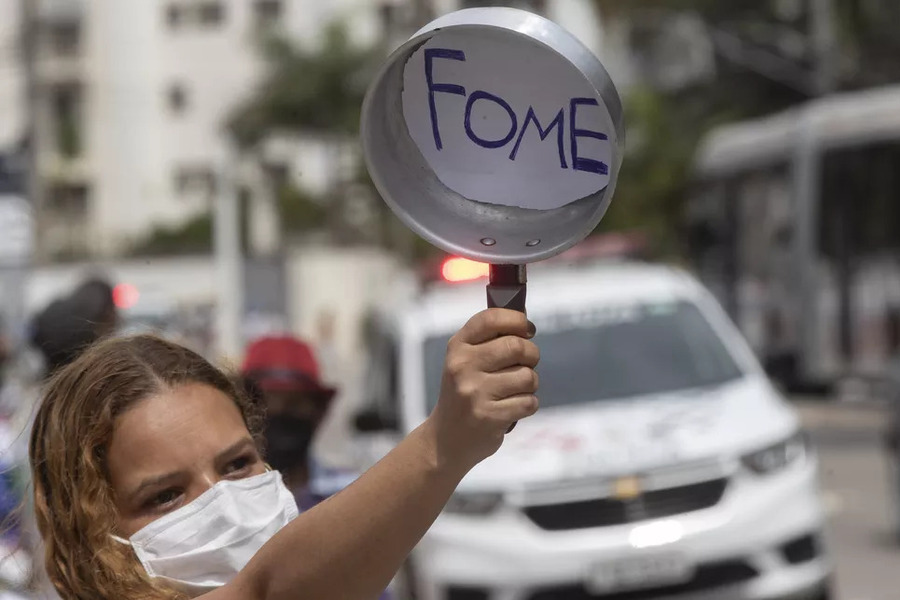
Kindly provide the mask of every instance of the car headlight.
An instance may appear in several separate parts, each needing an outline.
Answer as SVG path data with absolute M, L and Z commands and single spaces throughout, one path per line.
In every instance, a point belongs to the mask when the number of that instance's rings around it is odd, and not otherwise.
M 808 437 L 802 432 L 798 432 L 787 439 L 758 451 L 743 456 L 741 460 L 744 466 L 754 473 L 761 475 L 770 474 L 783 470 L 795 462 L 806 458 L 810 451 Z
M 502 494 L 490 492 L 456 492 L 450 499 L 444 508 L 447 513 L 464 515 L 481 516 L 489 514 L 498 508 L 503 500 Z

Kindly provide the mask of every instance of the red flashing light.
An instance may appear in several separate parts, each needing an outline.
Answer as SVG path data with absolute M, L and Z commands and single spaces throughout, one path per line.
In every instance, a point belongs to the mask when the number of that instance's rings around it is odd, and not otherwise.
M 113 302 L 118 309 L 128 310 L 137 304 L 139 297 L 139 292 L 135 285 L 124 283 L 116 285 L 113 289 Z
M 452 283 L 456 283 L 468 281 L 472 281 L 489 276 L 489 264 L 482 263 L 459 257 L 448 258 L 443 264 L 442 269 L 442 275 L 445 280 Z

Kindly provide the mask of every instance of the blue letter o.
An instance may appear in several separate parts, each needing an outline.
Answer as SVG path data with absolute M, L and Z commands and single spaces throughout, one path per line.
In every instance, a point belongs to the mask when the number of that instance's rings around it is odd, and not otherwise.
M 486 148 L 498 148 L 504 146 L 512 140 L 517 130 L 517 119 L 515 113 L 506 101 L 499 97 L 484 91 L 474 91 L 469 97 L 466 105 L 465 114 L 465 129 L 468 136 L 471 140 L 480 146 Z M 503 138 L 499 140 L 485 140 L 477 136 L 474 132 L 471 126 L 471 114 L 474 103 L 480 99 L 491 100 L 506 110 L 509 115 L 511 122 L 511 127 L 509 133 Z

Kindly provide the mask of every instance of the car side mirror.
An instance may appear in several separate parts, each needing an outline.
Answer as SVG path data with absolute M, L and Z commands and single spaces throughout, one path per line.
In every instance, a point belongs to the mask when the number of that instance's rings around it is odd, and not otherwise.
M 362 433 L 376 433 L 388 431 L 396 431 L 399 427 L 398 420 L 392 416 L 386 416 L 376 409 L 366 409 L 357 413 L 354 422 L 354 426 L 357 432 Z

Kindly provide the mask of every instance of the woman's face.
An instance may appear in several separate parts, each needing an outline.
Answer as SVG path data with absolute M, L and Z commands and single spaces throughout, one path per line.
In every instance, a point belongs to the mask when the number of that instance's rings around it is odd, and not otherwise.
M 117 418 L 108 452 L 108 470 L 118 512 L 118 534 L 128 537 L 156 519 L 189 503 L 223 479 L 239 479 L 264 473 L 265 466 L 237 406 L 232 399 L 215 388 L 202 384 L 188 384 L 143 400 Z

